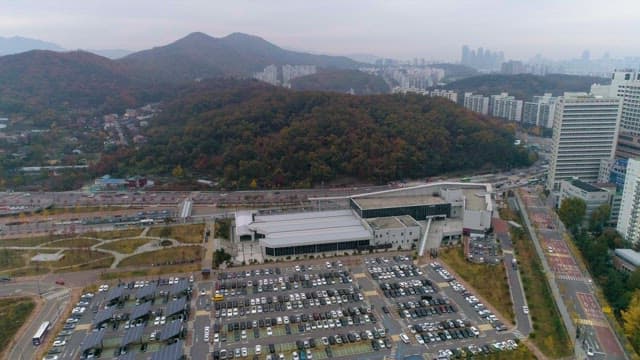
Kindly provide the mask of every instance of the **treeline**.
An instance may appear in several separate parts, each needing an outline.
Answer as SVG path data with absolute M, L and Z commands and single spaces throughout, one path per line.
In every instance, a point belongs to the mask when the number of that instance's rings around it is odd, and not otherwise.
M 330 91 L 344 93 L 349 93 L 352 89 L 355 94 L 361 95 L 378 94 L 390 93 L 390 86 L 386 83 L 382 77 L 366 73 L 356 70 L 346 70 L 330 69 L 328 70 L 322 70 L 315 74 L 305 76 L 293 79 L 291 83 L 292 89 L 308 91 Z
M 588 92 L 592 83 L 608 83 L 609 79 L 597 77 L 556 74 L 551 74 L 544 76 L 525 74 L 514 75 L 493 74 L 470 77 L 447 84 L 444 88 L 454 90 L 459 92 L 459 97 L 461 100 L 465 92 L 472 92 L 486 96 L 506 92 L 513 96 L 517 99 L 529 101 L 536 95 L 541 95 L 546 92 L 551 92 L 555 96 L 559 96 L 568 91 L 583 91 Z
M 219 179 L 223 186 L 231 188 L 263 187 L 270 188 L 290 186 L 305 187 L 332 181 L 345 176 L 378 183 L 396 179 L 426 177 L 453 171 L 518 167 L 530 164 L 529 152 L 514 145 L 513 129 L 496 120 L 472 113 L 446 100 L 413 95 L 352 96 L 332 93 L 298 92 L 273 87 L 254 81 L 219 80 L 199 83 L 184 89 L 176 99 L 165 108 L 162 114 L 148 129 L 148 143 L 133 151 L 105 154 L 99 164 L 93 168 L 96 174 L 112 173 L 117 174 L 143 173 L 173 175 L 177 177 L 205 177 Z

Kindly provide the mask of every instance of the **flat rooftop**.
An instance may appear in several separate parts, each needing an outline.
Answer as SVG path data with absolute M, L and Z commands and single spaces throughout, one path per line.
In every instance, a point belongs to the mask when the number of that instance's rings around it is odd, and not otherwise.
M 466 202 L 465 206 L 467 210 L 474 210 L 476 211 L 487 210 L 487 198 L 488 193 L 481 189 L 463 189 L 464 194 Z M 490 198 L 488 201 L 491 201 Z
M 574 186 L 582 190 L 589 192 L 602 192 L 607 191 L 603 189 L 592 185 L 588 183 L 575 179 L 577 180 L 571 180 L 570 183 Z
M 381 229 L 406 228 L 406 227 L 419 226 L 419 224 L 411 217 L 407 215 L 402 216 L 384 217 L 368 219 L 366 220 L 372 228 L 376 230 Z
M 397 207 L 410 206 L 433 205 L 446 203 L 441 197 L 430 195 L 413 195 L 409 196 L 379 197 L 366 197 L 368 198 L 361 197 L 353 198 L 353 201 L 363 210 L 386 208 L 393 208 Z

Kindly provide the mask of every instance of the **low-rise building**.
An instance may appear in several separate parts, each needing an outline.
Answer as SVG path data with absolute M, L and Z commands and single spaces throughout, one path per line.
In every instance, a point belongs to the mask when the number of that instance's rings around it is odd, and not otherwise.
M 610 204 L 611 197 L 611 193 L 605 189 L 591 184 L 586 183 L 577 179 L 567 180 L 561 182 L 559 205 L 566 199 L 571 198 L 578 198 L 582 200 L 586 203 L 586 214 L 585 219 L 588 219 L 595 209 L 604 204 Z
M 636 271 L 640 265 L 640 252 L 636 251 L 632 249 L 615 249 L 614 254 L 613 262 L 614 266 L 617 270 L 630 273 Z

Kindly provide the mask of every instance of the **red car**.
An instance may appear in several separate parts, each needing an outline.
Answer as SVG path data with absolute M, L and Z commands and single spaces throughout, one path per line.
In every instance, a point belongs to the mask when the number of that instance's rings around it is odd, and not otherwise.
M 59 279 L 55 281 L 55 284 L 59 285 L 63 285 L 65 284 L 64 280 L 60 279 Z

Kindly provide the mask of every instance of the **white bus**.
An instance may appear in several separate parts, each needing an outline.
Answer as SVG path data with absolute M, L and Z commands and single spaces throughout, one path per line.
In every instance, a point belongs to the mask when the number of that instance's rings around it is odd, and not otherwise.
M 154 219 L 142 219 L 141 221 L 140 219 L 140 224 L 143 225 L 152 225 L 156 222 L 155 221 Z
M 50 324 L 48 321 L 44 321 L 40 326 L 33 337 L 32 341 L 35 346 L 41 345 L 45 337 L 49 330 Z

